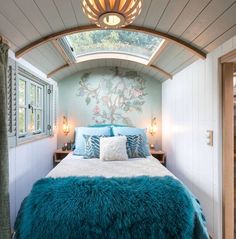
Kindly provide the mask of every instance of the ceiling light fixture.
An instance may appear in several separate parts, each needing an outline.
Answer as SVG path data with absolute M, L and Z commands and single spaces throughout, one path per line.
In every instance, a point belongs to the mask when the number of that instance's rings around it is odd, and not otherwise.
M 84 12 L 90 20 L 98 26 L 105 29 L 118 28 L 126 26 L 132 23 L 139 14 L 140 14 L 143 0 L 82 0 L 82 7 Z

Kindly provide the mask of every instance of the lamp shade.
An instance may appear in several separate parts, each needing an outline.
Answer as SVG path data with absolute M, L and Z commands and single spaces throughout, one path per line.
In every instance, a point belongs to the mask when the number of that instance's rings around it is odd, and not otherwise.
M 142 0 L 82 0 L 82 7 L 84 12 L 90 20 L 90 21 L 94 23 L 98 26 L 102 28 L 118 28 L 123 27 L 132 23 L 139 14 L 140 14 L 142 6 Z

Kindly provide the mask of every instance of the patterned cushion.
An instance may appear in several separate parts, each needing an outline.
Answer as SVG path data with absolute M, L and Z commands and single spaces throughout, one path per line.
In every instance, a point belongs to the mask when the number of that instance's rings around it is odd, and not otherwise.
M 120 135 L 119 134 L 127 136 L 128 135 L 142 135 L 143 141 L 142 148 L 145 153 L 145 156 L 150 156 L 150 152 L 149 145 L 146 133 L 146 129 L 137 128 L 127 127 L 112 127 L 113 135 L 118 136 L 116 135 Z
M 126 135 L 127 139 L 126 148 L 127 146 L 127 151 L 129 158 L 145 158 L 146 156 L 145 151 L 143 149 L 143 139 L 142 135 Z
M 75 152 L 73 152 L 77 154 L 78 155 L 82 155 L 82 157 L 85 153 L 85 140 L 83 136 L 84 135 L 99 135 L 97 136 L 102 135 L 111 136 L 111 127 L 94 128 L 86 127 L 78 127 L 76 128 L 75 129 Z
M 99 158 L 100 154 L 100 139 L 101 137 L 105 137 L 107 136 L 99 135 L 83 135 L 83 136 L 85 140 L 85 151 L 84 158 L 88 159 L 91 158 Z

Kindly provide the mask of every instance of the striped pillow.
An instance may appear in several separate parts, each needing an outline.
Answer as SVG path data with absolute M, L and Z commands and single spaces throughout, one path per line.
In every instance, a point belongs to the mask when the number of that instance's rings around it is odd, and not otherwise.
M 85 140 L 85 153 L 84 158 L 87 159 L 95 158 L 99 158 L 100 154 L 100 138 L 103 137 L 107 137 L 103 135 L 83 135 L 83 136 Z
M 143 148 L 143 139 L 142 135 L 126 135 L 127 139 L 127 143 L 126 144 L 128 156 L 130 158 L 145 158 L 146 156 L 145 152 Z

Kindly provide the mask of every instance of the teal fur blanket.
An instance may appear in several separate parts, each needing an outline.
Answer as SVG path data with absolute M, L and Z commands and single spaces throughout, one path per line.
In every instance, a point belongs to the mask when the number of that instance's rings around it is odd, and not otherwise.
M 49 178 L 42 179 L 35 183 L 30 194 L 24 201 L 18 214 L 15 226 L 15 239 L 132 239 L 190 239 L 194 238 L 203 239 L 209 238 L 205 226 L 205 221 L 199 204 L 186 187 L 180 182 L 169 176 L 163 177 L 149 177 L 143 176 L 134 178 L 109 178 L 97 177 L 91 178 L 87 177 Z

